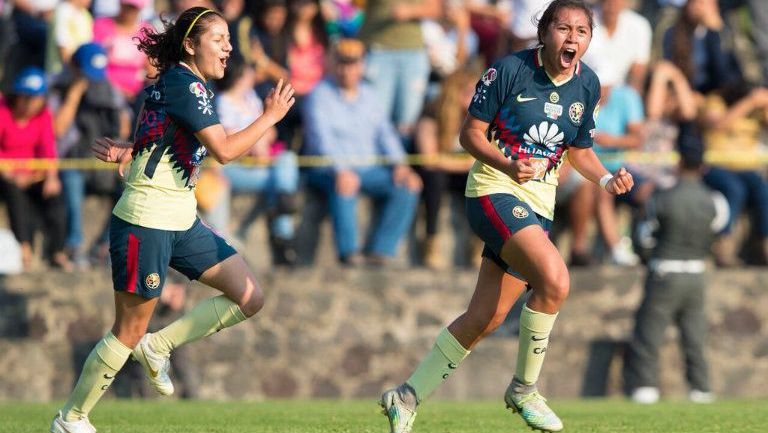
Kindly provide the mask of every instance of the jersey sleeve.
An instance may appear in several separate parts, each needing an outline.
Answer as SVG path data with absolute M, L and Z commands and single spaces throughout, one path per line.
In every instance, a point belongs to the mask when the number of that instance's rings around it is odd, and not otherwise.
M 166 85 L 166 111 L 173 120 L 190 132 L 197 132 L 209 126 L 220 123 L 217 113 L 213 105 L 213 96 L 202 82 L 187 74 L 178 74 L 168 78 Z
M 517 69 L 515 61 L 520 61 L 513 57 L 508 57 L 502 59 L 486 70 L 478 82 L 475 89 L 475 93 L 469 108 L 469 114 L 485 122 L 490 123 L 495 118 L 511 91 Z
M 594 146 L 595 122 L 599 109 L 600 87 L 599 81 L 596 78 L 589 83 L 590 89 L 591 100 L 585 110 L 583 122 L 579 128 L 575 139 L 571 145 L 578 148 L 588 148 Z

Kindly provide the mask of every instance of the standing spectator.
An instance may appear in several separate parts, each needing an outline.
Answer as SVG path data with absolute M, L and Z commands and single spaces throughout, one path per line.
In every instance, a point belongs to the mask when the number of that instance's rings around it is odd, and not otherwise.
M 82 158 L 90 156 L 90 147 L 96 138 L 103 136 L 127 137 L 129 133 L 130 123 L 126 102 L 119 91 L 106 80 L 107 57 L 103 48 L 95 43 L 87 43 L 78 48 L 73 57 L 72 66 L 60 79 L 51 95 L 50 104 L 52 111 L 56 113 L 54 117 L 54 131 L 57 137 L 59 154 L 65 158 Z M 67 169 L 60 172 L 67 211 L 67 248 L 77 265 L 83 266 L 87 265 L 86 254 L 83 244 L 83 229 L 82 208 L 87 186 L 92 191 L 107 195 L 114 195 L 119 185 L 114 171 L 85 171 L 77 169 Z M 105 229 L 97 242 L 96 248 L 106 246 L 108 230 Z
M 82 45 L 93 40 L 93 19 L 89 11 L 91 0 L 63 0 L 55 9 L 53 20 L 50 25 L 46 50 L 45 69 L 50 75 L 55 75 L 61 72 L 64 65 L 68 65 L 75 50 Z
M 24 269 L 29 269 L 33 255 L 33 238 L 37 213 L 41 215 L 45 223 L 46 249 L 44 255 L 53 265 L 70 271 L 71 265 L 64 251 L 65 229 L 65 208 L 60 196 L 61 186 L 56 168 L 37 170 L 21 168 L 16 170 L 0 172 L 0 196 L 6 201 L 12 231 L 20 244 Z M 13 159 L 38 158 L 52 161 L 57 159 L 51 114 L 45 104 L 46 82 L 42 68 L 28 67 L 21 71 L 15 79 L 10 93 L 5 100 L 0 99 L 0 159 Z
M 137 50 L 134 38 L 139 37 L 144 30 L 150 28 L 149 24 L 141 20 L 140 15 L 141 10 L 145 7 L 147 0 L 120 0 L 120 7 L 118 15 L 114 18 L 103 17 L 95 19 L 94 26 L 94 41 L 102 45 L 106 50 L 108 62 L 106 68 L 107 77 L 111 84 L 121 91 L 126 100 L 131 103 L 142 89 L 147 71 L 148 60 L 145 54 Z
M 600 69 L 613 68 L 611 74 L 619 81 L 615 84 L 630 84 L 637 92 L 641 92 L 644 85 L 650 58 L 652 35 L 651 26 L 646 18 L 628 8 L 626 0 L 601 0 L 597 16 L 598 22 L 596 26 L 591 45 L 585 59 L 586 63 L 592 65 L 593 61 L 600 62 Z M 610 59 L 609 63 L 603 59 Z
M 229 182 L 233 193 L 260 193 L 264 194 L 270 212 L 270 238 L 273 254 L 273 263 L 290 265 L 295 261 L 294 242 L 295 227 L 294 225 L 295 197 L 298 187 L 298 168 L 296 155 L 285 147 L 285 143 L 277 141 L 277 130 L 273 126 L 256 143 L 246 155 L 266 161 L 271 161 L 270 165 L 253 167 L 235 163 L 224 166 L 222 170 Z M 254 82 L 254 70 L 240 60 L 232 59 L 221 80 L 217 81 L 219 93 L 216 99 L 216 106 L 220 121 L 227 134 L 233 134 L 245 128 L 263 113 L 263 104 L 253 88 Z M 243 238 L 251 221 L 247 217 L 237 231 Z M 229 213 L 225 211 L 222 220 L 227 223 Z M 229 207 L 229 201 L 223 200 L 222 206 Z
M 364 45 L 359 40 L 345 39 L 338 43 L 334 58 L 334 76 L 321 82 L 307 98 L 304 109 L 305 139 L 305 153 L 331 158 L 332 166 L 310 170 L 308 178 L 310 185 L 322 190 L 328 198 L 333 224 L 338 255 L 343 264 L 358 265 L 362 260 L 357 239 L 357 200 L 361 192 L 370 195 L 381 205 L 376 225 L 371 227 L 367 253 L 371 264 L 384 264 L 387 258 L 395 255 L 398 243 L 410 227 L 421 187 L 419 176 L 405 163 L 405 154 L 395 129 L 383 111 L 374 90 L 362 82 Z M 380 158 L 393 165 L 377 165 Z M 359 165 L 367 162 L 375 164 L 368 166 Z
M 722 199 L 715 199 L 701 179 L 703 148 L 701 135 L 688 125 L 682 125 L 677 145 L 681 156 L 679 181 L 672 189 L 656 191 L 647 208 L 647 223 L 655 232 L 655 246 L 651 255 L 642 303 L 637 311 L 634 335 L 629 347 L 625 369 L 625 384 L 633 400 L 639 403 L 654 403 L 659 400 L 658 377 L 658 350 L 663 342 L 667 326 L 674 321 L 678 328 L 686 367 L 686 377 L 690 390 L 689 397 L 693 402 L 706 403 L 713 401 L 704 354 L 705 339 L 707 326 L 704 311 L 704 293 L 706 285 L 706 262 L 716 233 L 727 222 L 727 207 Z
M 420 20 L 439 17 L 441 12 L 440 0 L 407 1 L 403 0 L 370 0 L 366 1 L 365 20 L 360 34 L 369 49 L 367 63 L 366 78 L 374 87 L 384 114 L 393 121 L 403 138 L 409 138 L 422 109 L 426 93 L 429 74 L 429 62 L 420 25 Z

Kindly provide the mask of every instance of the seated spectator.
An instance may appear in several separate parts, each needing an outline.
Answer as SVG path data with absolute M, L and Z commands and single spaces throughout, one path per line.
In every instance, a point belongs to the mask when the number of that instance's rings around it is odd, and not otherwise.
M 664 58 L 670 61 L 681 70 L 683 74 L 688 80 L 690 85 L 697 93 L 705 94 L 718 89 L 740 78 L 733 55 L 722 47 L 720 30 L 724 24 L 718 8 L 717 0 L 688 0 L 675 24 L 664 34 L 663 47 Z
M 232 193 L 263 193 L 270 216 L 270 238 L 272 246 L 274 264 L 293 264 L 295 260 L 294 243 L 295 223 L 294 225 L 295 197 L 298 187 L 298 169 L 296 154 L 286 149 L 285 143 L 277 141 L 277 130 L 273 128 L 254 145 L 248 155 L 268 164 L 260 166 L 248 166 L 237 164 L 229 164 L 220 169 L 230 184 Z M 262 102 L 254 90 L 254 70 L 241 60 L 233 58 L 225 71 L 224 77 L 217 82 L 219 92 L 216 99 L 216 105 L 220 121 L 227 133 L 232 134 L 242 130 L 260 116 L 263 110 Z M 243 239 L 255 213 L 251 211 L 237 232 Z M 228 200 L 224 200 L 220 206 L 227 208 L 220 224 L 229 222 Z
M 54 115 L 54 131 L 57 137 L 59 154 L 65 158 L 85 158 L 91 156 L 90 147 L 95 139 L 104 136 L 127 138 L 130 130 L 130 116 L 123 94 L 106 80 L 107 54 L 99 44 L 87 43 L 78 48 L 74 54 L 72 64 L 55 84 L 49 102 Z M 87 252 L 83 247 L 83 229 L 82 208 L 86 190 L 116 198 L 119 185 L 116 173 L 110 170 L 91 170 L 67 169 L 60 172 L 67 211 L 67 248 L 78 266 L 87 266 Z M 94 249 L 104 249 L 108 241 L 108 231 L 105 226 Z
M 303 112 L 305 129 L 305 154 L 329 157 L 332 166 L 311 169 L 308 175 L 309 185 L 326 193 L 333 222 L 337 252 L 342 263 L 354 265 L 362 262 L 357 237 L 357 200 L 361 192 L 369 195 L 379 204 L 376 224 L 371 226 L 371 234 L 366 253 L 371 264 L 383 264 L 387 258 L 395 255 L 398 244 L 411 225 L 421 186 L 420 177 L 405 163 L 405 153 L 394 126 L 383 111 L 372 88 L 362 82 L 364 45 L 359 41 L 348 39 L 339 41 L 334 56 L 333 76 L 319 84 L 307 98 Z M 380 165 L 382 159 L 388 165 Z
M 149 29 L 150 25 L 140 19 L 140 13 L 148 0 L 120 0 L 120 8 L 117 16 L 113 18 L 103 17 L 96 19 L 94 23 L 94 41 L 102 45 L 106 49 L 108 62 L 106 70 L 108 80 L 120 91 L 130 104 L 142 89 L 147 71 L 148 62 L 146 54 L 136 49 L 135 37 L 139 37 L 144 29 Z
M 619 77 L 610 75 L 616 72 L 611 69 L 600 77 L 602 85 L 601 89 L 600 114 L 596 120 L 595 150 L 609 171 L 614 172 L 625 164 L 623 151 L 641 148 L 644 138 L 644 111 L 641 97 L 634 88 L 627 84 L 621 84 Z M 616 200 L 620 200 L 640 209 L 653 191 L 655 185 L 635 170 L 630 169 L 635 181 L 635 186 L 630 193 L 617 198 L 609 194 L 602 188 L 595 188 L 590 183 L 596 194 L 596 214 L 601 236 L 607 248 L 611 262 L 620 265 L 634 265 L 638 263 L 638 257 L 632 252 L 630 237 L 621 235 L 617 219 Z
M 415 138 L 416 149 L 423 162 L 418 169 L 424 185 L 422 197 L 425 207 L 425 234 L 422 251 L 422 260 L 425 266 L 437 269 L 445 267 L 448 263 L 445 259 L 449 255 L 440 244 L 438 229 L 439 214 L 446 190 L 463 202 L 467 174 L 475 160 L 464 151 L 458 139 L 462 123 L 475 91 L 476 78 L 482 73 L 467 69 L 462 69 L 451 74 L 444 80 L 440 93 L 434 102 L 428 106 L 417 124 Z M 466 254 L 468 259 L 481 258 L 480 251 L 462 245 L 458 247 Z
M 29 269 L 33 256 L 33 238 L 37 216 L 41 216 L 44 222 L 46 245 L 44 256 L 52 265 L 71 271 L 71 265 L 64 250 L 65 232 L 65 208 L 60 194 L 61 186 L 56 167 L 43 170 L 21 168 L 10 171 L 0 171 L 0 196 L 6 201 L 12 230 L 21 247 L 23 268 Z M 51 113 L 46 106 L 45 97 L 47 86 L 42 68 L 29 67 L 22 70 L 15 79 L 10 93 L 4 100 L 0 99 L 0 159 L 14 159 L 37 158 L 53 161 L 57 158 Z
M 750 89 L 745 85 L 726 88 L 721 92 L 722 97 L 714 94 L 709 96 L 705 105 L 702 122 L 705 127 L 704 135 L 706 149 L 712 152 L 715 161 L 708 168 L 704 176 L 704 183 L 726 196 L 730 210 L 730 218 L 715 245 L 715 259 L 719 266 L 734 266 L 740 263 L 737 254 L 739 248 L 733 234 L 734 224 L 746 207 L 751 215 L 753 238 L 759 243 L 759 253 L 754 257 L 750 257 L 751 264 L 768 264 L 768 184 L 763 176 L 761 163 L 754 158 L 760 146 L 760 139 L 765 130 L 764 126 L 768 117 L 768 89 L 762 88 Z
M 471 27 L 478 37 L 478 50 L 482 57 L 483 63 L 486 67 L 490 66 L 499 56 L 501 52 L 500 48 L 504 33 L 509 28 L 512 17 L 512 5 L 511 0 L 468 0 L 463 3 L 470 14 Z
M 478 46 L 478 39 L 470 25 L 470 16 L 468 10 L 460 4 L 446 4 L 443 8 L 442 16 L 435 20 L 422 20 L 422 29 L 432 71 L 432 79 L 442 79 L 462 67 L 477 54 Z

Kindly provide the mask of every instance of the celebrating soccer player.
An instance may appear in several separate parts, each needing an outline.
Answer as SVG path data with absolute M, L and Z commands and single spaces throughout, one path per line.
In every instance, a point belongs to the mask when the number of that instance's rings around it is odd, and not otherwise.
M 381 404 L 389 420 L 392 433 L 410 433 L 418 405 L 452 373 L 480 340 L 499 326 L 516 300 L 528 286 L 532 291 L 520 317 L 519 349 L 516 370 L 504 397 L 507 407 L 520 414 L 531 428 L 552 432 L 562 430 L 563 424 L 539 393 L 536 386 L 556 316 L 569 291 L 569 275 L 563 260 L 547 234 L 552 222 L 558 171 L 565 157 L 586 178 L 614 194 L 623 194 L 633 187 L 632 177 L 623 167 L 611 176 L 593 152 L 594 117 L 600 95 L 600 85 L 595 73 L 580 61 L 590 43 L 593 26 L 592 12 L 582 0 L 553 0 L 538 22 L 538 47 L 514 53 L 503 58 L 485 72 L 479 82 L 461 133 L 461 143 L 477 160 L 470 172 L 465 192 L 468 218 L 473 229 L 486 244 L 474 294 L 466 311 L 439 334 L 434 346 L 406 382 L 382 395 Z
M 164 32 L 145 31 L 138 45 L 158 69 L 159 77 L 153 86 L 147 88 L 133 143 L 119 143 L 107 138 L 97 140 L 92 149 L 100 160 L 119 163 L 120 175 L 130 161 L 125 189 L 113 212 L 110 227 L 110 250 L 115 297 L 116 315 L 114 326 L 90 353 L 71 396 L 53 420 L 50 431 L 54 433 L 91 433 L 95 431 L 88 419 L 88 415 L 130 355 L 142 364 L 152 384 L 160 394 L 171 395 L 174 389 L 168 374 L 170 353 L 175 348 L 236 324 L 257 313 L 263 305 L 263 293 L 245 262 L 227 242 L 197 218 L 194 190 L 202 160 L 209 151 L 219 163 L 227 163 L 246 153 L 270 127 L 283 118 L 294 102 L 292 86 L 279 82 L 264 102 L 264 113 L 241 132 L 227 136 L 212 105 L 213 95 L 206 82 L 222 77 L 232 48 L 227 23 L 217 11 L 195 6 L 183 12 L 174 24 L 168 22 Z M 223 295 L 204 300 L 175 322 L 153 334 L 145 332 L 163 286 L 168 266 L 221 291 Z

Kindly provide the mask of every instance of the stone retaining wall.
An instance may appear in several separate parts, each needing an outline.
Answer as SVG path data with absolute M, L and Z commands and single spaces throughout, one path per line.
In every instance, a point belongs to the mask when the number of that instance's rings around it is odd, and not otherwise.
M 326 398 L 375 398 L 384 388 L 404 380 L 432 344 L 440 328 L 460 313 L 469 300 L 477 272 L 469 270 L 438 273 L 421 269 L 344 269 L 333 267 L 275 271 L 260 275 L 267 294 L 266 308 L 254 319 L 189 346 L 185 355 L 192 379 L 198 382 L 194 394 L 205 399 Z M 111 326 L 114 312 L 109 276 L 105 269 L 76 274 L 49 272 L 0 279 L 0 398 L 42 401 L 65 398 L 75 379 L 75 372 L 96 340 Z M 626 340 L 641 293 L 642 271 L 605 267 L 572 272 L 572 292 L 556 324 L 539 388 L 550 397 L 576 397 L 584 395 L 619 395 L 622 342 Z M 713 273 L 706 306 L 710 325 L 708 352 L 715 392 L 727 396 L 768 396 L 768 272 L 760 270 L 739 270 Z M 482 342 L 451 379 L 435 395 L 440 399 L 499 398 L 514 370 L 517 343 L 512 322 L 504 330 Z M 662 393 L 678 398 L 686 393 L 675 332 L 671 330 L 662 355 Z M 212 294 L 211 290 L 194 283 L 189 289 L 189 303 Z

